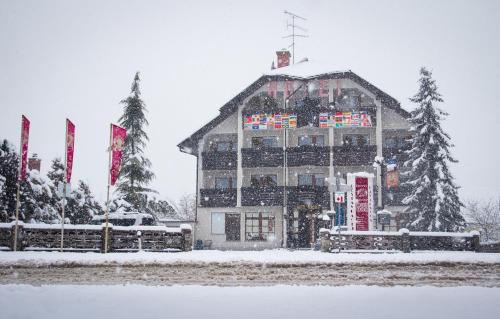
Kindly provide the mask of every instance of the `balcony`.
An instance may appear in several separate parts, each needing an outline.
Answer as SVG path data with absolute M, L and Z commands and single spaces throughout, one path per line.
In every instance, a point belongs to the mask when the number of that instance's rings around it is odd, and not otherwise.
M 237 151 L 207 151 L 202 153 L 202 170 L 237 170 Z
M 242 167 L 246 168 L 259 167 L 283 167 L 283 148 L 279 147 L 272 147 L 268 148 L 262 148 L 258 149 L 252 148 L 241 148 L 242 156 Z
M 351 146 L 348 147 L 344 146 L 333 146 L 333 164 L 337 166 L 359 166 L 372 165 L 376 156 L 376 145 L 370 145 L 368 146 L 357 147 Z
M 283 186 L 273 186 L 271 187 L 241 187 L 241 195 L 242 197 L 241 202 L 242 206 L 279 206 L 283 205 Z
M 301 204 L 305 204 L 315 206 L 321 206 L 325 209 L 330 209 L 330 195 L 327 186 L 292 186 L 288 188 L 288 205 L 293 207 Z
M 315 146 L 303 145 L 305 146 L 293 147 L 287 149 L 287 163 L 289 167 L 303 166 L 307 165 L 316 166 L 330 166 L 330 148 L 327 146 Z
M 200 207 L 236 207 L 237 198 L 237 193 L 236 189 L 200 189 Z

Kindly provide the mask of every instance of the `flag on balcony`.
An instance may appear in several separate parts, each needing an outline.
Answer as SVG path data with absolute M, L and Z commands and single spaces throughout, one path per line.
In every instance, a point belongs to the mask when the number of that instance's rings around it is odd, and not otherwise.
M 126 130 L 123 128 L 116 125 L 112 125 L 111 151 L 112 153 L 111 160 L 110 181 L 111 181 L 110 185 L 114 185 L 119 176 L 121 165 L 122 154 L 125 142 L 126 134 Z
M 22 117 L 21 135 L 20 148 L 20 152 L 21 156 L 20 160 L 19 179 L 20 181 L 26 179 L 27 161 L 28 153 L 29 131 L 30 126 L 30 122 L 23 114 Z
M 297 124 L 297 115 L 295 114 L 290 114 L 289 117 L 289 124 L 290 128 L 296 128 Z
M 329 126 L 328 123 L 328 113 L 320 113 L 319 116 L 319 127 L 322 128 L 327 128 Z
M 75 126 L 68 118 L 66 121 L 66 182 L 70 184 L 72 173 L 73 162 L 74 152 L 74 146 L 75 130 Z

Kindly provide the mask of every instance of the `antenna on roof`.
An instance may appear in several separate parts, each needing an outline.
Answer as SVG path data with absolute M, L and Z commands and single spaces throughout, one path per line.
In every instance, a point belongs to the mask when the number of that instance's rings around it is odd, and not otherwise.
M 301 19 L 305 21 L 308 20 L 305 18 L 285 10 L 283 14 L 289 15 L 292 19 L 292 21 L 291 25 L 287 20 L 287 31 L 290 26 L 291 28 L 292 33 L 288 35 L 283 37 L 284 38 L 292 38 L 292 44 L 288 47 L 292 47 L 292 62 L 294 65 L 295 61 L 295 37 L 308 37 L 308 35 L 302 34 L 296 34 L 295 29 L 298 29 L 307 34 L 308 30 L 300 26 L 295 23 L 295 19 Z

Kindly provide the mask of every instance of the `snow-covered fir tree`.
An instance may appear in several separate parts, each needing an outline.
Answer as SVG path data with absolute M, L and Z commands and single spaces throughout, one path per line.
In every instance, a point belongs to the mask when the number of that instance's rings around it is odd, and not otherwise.
M 27 223 L 59 223 L 61 219 L 60 217 L 60 213 L 54 204 L 57 200 L 57 198 L 53 191 L 54 189 L 54 185 L 51 180 L 44 176 L 37 170 L 28 170 L 26 180 L 21 182 L 20 203 L 20 219 Z
M 154 173 L 150 170 L 151 166 L 151 161 L 144 156 L 144 151 L 148 137 L 144 129 L 148 122 L 145 116 L 146 109 L 145 105 L 140 96 L 141 94 L 139 86 L 140 79 L 137 71 L 133 81 L 130 94 L 127 98 L 121 101 L 124 106 L 124 113 L 119 120 L 121 126 L 125 128 L 127 132 L 124 148 L 121 169 L 117 189 L 123 200 L 130 204 L 126 210 L 145 212 L 148 202 L 148 195 L 155 192 L 147 187 L 154 177 Z
M 14 216 L 16 201 L 17 182 L 19 159 L 17 154 L 14 149 L 14 147 L 8 140 L 3 140 L 0 146 L 0 222 L 9 222 Z
M 66 216 L 68 217 L 71 224 L 87 224 L 91 221 L 93 216 L 96 215 L 103 214 L 103 210 L 101 206 L 95 199 L 91 192 L 90 188 L 85 182 L 80 180 L 78 183 L 78 188 L 73 190 L 67 204 L 66 211 Z
M 449 163 L 456 163 L 450 152 L 451 144 L 449 135 L 443 131 L 440 123 L 448 114 L 435 105 L 443 101 L 430 71 L 422 68 L 420 72 L 421 77 L 419 81 L 420 85 L 418 93 L 409 100 L 419 105 L 412 111 L 410 121 L 413 133 L 412 144 L 412 149 L 408 151 L 409 159 L 403 165 L 410 169 L 402 175 L 407 179 L 402 185 L 410 188 L 411 192 L 402 202 L 408 206 L 407 210 L 410 214 L 410 219 L 407 227 L 412 230 L 423 231 L 445 231 L 450 232 L 463 230 L 465 225 L 464 219 L 460 213 L 462 205 L 458 195 L 458 188 L 449 169 Z

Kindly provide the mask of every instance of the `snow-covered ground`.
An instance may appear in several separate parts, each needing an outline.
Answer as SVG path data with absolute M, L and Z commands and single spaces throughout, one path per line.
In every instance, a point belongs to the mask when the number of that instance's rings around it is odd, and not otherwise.
M 500 263 L 500 254 L 488 253 L 460 252 L 426 252 L 402 253 L 326 253 L 308 250 L 299 250 L 293 251 L 282 249 L 275 250 L 253 251 L 220 251 L 214 250 L 168 253 L 141 252 L 135 253 L 116 253 L 102 254 L 98 253 L 44 252 L 0 252 L 0 266 L 16 265 L 21 266 L 39 266 L 71 264 L 86 265 L 117 264 L 158 264 L 181 263 L 245 262 L 264 263 L 295 263 L 299 264 L 310 263 L 417 263 L 440 262 L 489 263 Z
M 393 287 L 389 288 L 361 286 L 327 287 L 323 286 L 224 287 L 204 286 L 151 286 L 131 285 L 97 286 L 52 285 L 46 286 L 12 285 L 0 285 L 0 318 L 45 318 L 58 319 L 121 318 L 216 318 L 220 319 L 271 318 L 371 318 L 429 318 L 496 318 L 500 312 L 500 288 L 467 287 L 444 288 L 428 287 Z

